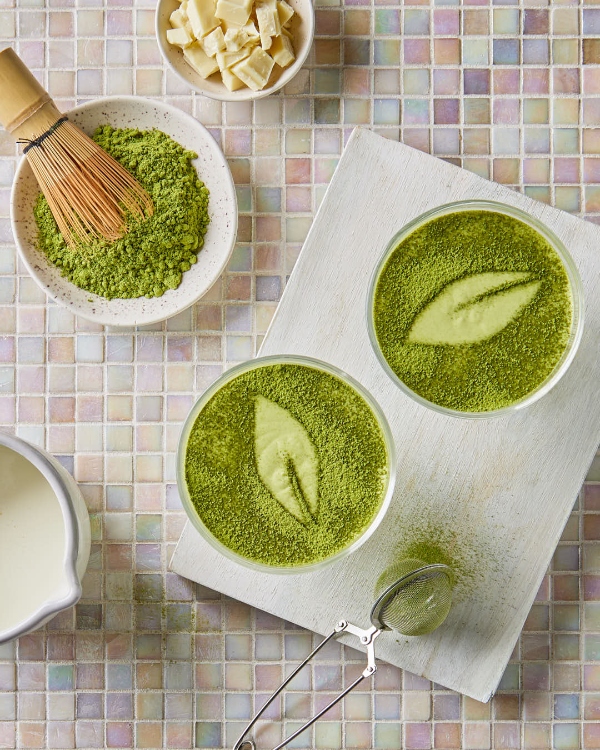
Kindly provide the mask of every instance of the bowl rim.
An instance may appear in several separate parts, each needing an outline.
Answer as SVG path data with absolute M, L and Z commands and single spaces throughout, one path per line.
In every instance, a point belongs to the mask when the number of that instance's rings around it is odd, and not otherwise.
M 57 467 L 53 463 L 53 459 L 46 452 L 22 439 L 0 431 L 0 447 L 8 448 L 23 457 L 39 470 L 52 489 L 62 510 L 65 532 L 64 573 L 69 591 L 63 597 L 57 598 L 50 593 L 46 601 L 27 618 L 6 629 L 0 631 L 0 644 L 11 640 L 38 628 L 45 621 L 57 613 L 74 605 L 81 596 L 82 588 L 77 571 L 77 562 L 80 546 L 80 539 L 78 519 L 71 497 L 69 488 Z
M 44 284 L 23 248 L 21 237 L 20 221 L 17 221 L 15 206 L 17 198 L 16 193 L 24 171 L 28 165 L 26 158 L 22 156 L 17 166 L 11 189 L 10 200 L 10 218 L 12 231 L 20 258 L 30 275 L 47 296 L 77 316 L 98 324 L 114 327 L 130 328 L 134 326 L 146 326 L 161 322 L 178 314 L 189 308 L 205 295 L 222 274 L 232 255 L 236 242 L 239 215 L 234 181 L 227 160 L 205 126 L 191 115 L 165 102 L 141 97 L 126 95 L 116 95 L 89 100 L 69 110 L 66 114 L 69 115 L 109 106 L 113 103 L 122 104 L 139 108 L 150 108 L 170 114 L 175 114 L 203 134 L 212 149 L 214 142 L 214 151 L 224 168 L 223 177 L 228 200 L 231 204 L 231 228 L 228 248 L 213 276 L 209 285 L 192 300 L 172 311 L 149 315 L 139 322 L 135 321 L 119 322 L 105 317 L 103 313 L 78 308 L 63 301 L 62 297 Z M 101 299 L 109 305 L 112 301 L 89 292 L 85 292 L 95 299 Z M 64 284 L 80 289 L 67 278 L 62 277 Z M 117 303 L 124 298 L 114 298 Z
M 488 419 L 509 416 L 536 402 L 551 390 L 567 371 L 578 349 L 584 326 L 584 305 L 583 286 L 577 266 L 564 244 L 550 228 L 535 216 L 515 206 L 486 199 L 465 199 L 439 205 L 419 215 L 407 223 L 391 238 L 372 272 L 366 299 L 366 323 L 371 346 L 382 368 L 394 383 L 407 395 L 420 404 L 440 414 L 461 419 Z M 373 314 L 375 293 L 380 276 L 388 260 L 399 244 L 410 234 L 431 220 L 448 214 L 469 210 L 489 211 L 506 215 L 523 222 L 543 237 L 557 254 L 566 271 L 570 286 L 573 309 L 570 334 L 562 354 L 552 371 L 535 389 L 516 402 L 494 410 L 469 412 L 452 409 L 435 403 L 423 397 L 408 387 L 391 368 L 381 350 L 376 334 Z
M 257 357 L 234 366 L 227 370 L 212 383 L 193 405 L 184 423 L 179 439 L 176 457 L 176 480 L 183 507 L 192 525 L 215 550 L 231 561 L 258 572 L 282 575 L 319 571 L 344 558 L 362 546 L 376 531 L 388 510 L 394 493 L 397 467 L 397 459 L 395 443 L 388 421 L 382 409 L 371 393 L 352 376 L 328 362 L 304 355 L 278 354 Z M 251 370 L 275 364 L 296 364 L 322 371 L 339 379 L 361 396 L 373 412 L 382 433 L 387 455 L 387 479 L 379 508 L 362 533 L 350 544 L 329 557 L 305 564 L 293 566 L 278 566 L 265 564 L 245 557 L 227 547 L 207 529 L 191 501 L 185 478 L 185 460 L 188 439 L 197 417 L 209 400 L 224 386 L 239 375 Z
M 155 35 L 162 56 L 171 71 L 192 90 L 215 101 L 235 102 L 240 101 L 250 101 L 266 97 L 275 93 L 288 84 L 298 73 L 307 59 L 313 44 L 315 29 L 315 10 L 312 2 L 307 3 L 308 14 L 306 12 L 307 32 L 307 42 L 303 51 L 288 68 L 285 68 L 273 85 L 256 92 L 247 87 L 231 92 L 223 85 L 223 93 L 209 91 L 189 81 L 175 66 L 171 61 L 170 50 L 171 46 L 161 32 L 160 28 L 162 7 L 170 0 L 158 0 L 155 13 Z M 305 20 L 304 12 L 301 20 Z

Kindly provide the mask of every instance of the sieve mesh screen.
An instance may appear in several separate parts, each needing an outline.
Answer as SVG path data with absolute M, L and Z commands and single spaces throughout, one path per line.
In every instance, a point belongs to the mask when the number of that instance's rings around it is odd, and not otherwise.
M 388 627 L 404 635 L 413 636 L 423 635 L 436 629 L 445 619 L 450 609 L 452 601 L 452 581 L 449 575 L 442 571 L 425 571 L 416 577 L 407 581 L 384 606 L 380 613 L 380 619 Z M 409 575 L 426 564 L 416 559 L 406 559 L 388 568 L 379 578 L 376 588 L 376 596 L 380 596 L 388 587 L 403 577 Z

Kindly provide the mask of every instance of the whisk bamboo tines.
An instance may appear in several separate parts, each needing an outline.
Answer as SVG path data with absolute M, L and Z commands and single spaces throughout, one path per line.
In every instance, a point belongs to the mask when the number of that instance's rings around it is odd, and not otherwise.
M 129 217 L 142 219 L 153 214 L 153 206 L 149 195 L 134 177 L 59 111 L 51 98 L 12 49 L 0 50 L 0 122 L 19 143 L 25 144 L 24 152 L 66 242 L 74 248 L 80 243 L 103 237 L 111 241 L 117 240 L 128 231 L 127 221 Z

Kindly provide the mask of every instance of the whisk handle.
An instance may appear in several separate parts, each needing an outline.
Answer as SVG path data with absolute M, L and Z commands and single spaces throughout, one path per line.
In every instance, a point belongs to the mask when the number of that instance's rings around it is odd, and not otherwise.
M 60 113 L 54 104 L 50 96 L 11 47 L 0 51 L 0 124 L 16 138 L 32 139 L 37 137 L 60 118 Z

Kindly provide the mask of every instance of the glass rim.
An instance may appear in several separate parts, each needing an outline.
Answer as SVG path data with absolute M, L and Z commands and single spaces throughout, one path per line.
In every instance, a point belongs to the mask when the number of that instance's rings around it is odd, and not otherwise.
M 395 442 L 385 414 L 371 393 L 361 384 L 347 373 L 333 365 L 318 359 L 302 355 L 281 354 L 258 357 L 234 366 L 222 373 L 204 392 L 196 401 L 188 413 L 179 438 L 176 459 L 176 479 L 179 493 L 186 515 L 194 527 L 214 549 L 230 560 L 256 571 L 277 574 L 298 574 L 322 569 L 347 556 L 363 545 L 375 532 L 388 510 L 395 487 L 396 469 L 396 458 Z M 360 535 L 345 547 L 328 557 L 300 565 L 271 565 L 250 559 L 230 549 L 208 530 L 191 501 L 185 477 L 185 459 L 188 439 L 197 417 L 207 403 L 222 387 L 242 373 L 265 366 L 277 364 L 296 364 L 319 370 L 338 378 L 361 396 L 373 412 L 383 436 L 387 458 L 387 479 L 382 492 L 382 499 L 377 511 Z
M 580 275 L 573 259 L 564 244 L 553 231 L 537 218 L 515 206 L 486 199 L 467 199 L 439 205 L 419 215 L 407 223 L 391 238 L 376 265 L 370 278 L 366 302 L 366 317 L 368 334 L 372 348 L 380 364 L 390 379 L 407 395 L 419 404 L 444 415 L 464 419 L 487 419 L 507 416 L 515 413 L 536 402 L 556 385 L 568 369 L 577 351 L 583 331 L 583 315 L 584 305 L 583 288 Z M 485 210 L 509 216 L 526 224 L 544 238 L 558 255 L 565 269 L 570 286 L 573 310 L 570 333 L 562 355 L 548 376 L 533 390 L 517 401 L 497 409 L 485 411 L 461 411 L 437 404 L 421 396 L 406 385 L 391 368 L 382 352 L 376 335 L 373 312 L 375 292 L 381 273 L 391 255 L 402 240 L 430 220 L 448 214 L 466 210 Z

